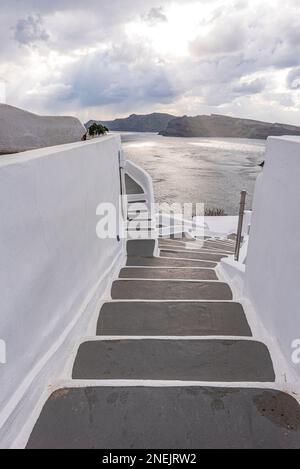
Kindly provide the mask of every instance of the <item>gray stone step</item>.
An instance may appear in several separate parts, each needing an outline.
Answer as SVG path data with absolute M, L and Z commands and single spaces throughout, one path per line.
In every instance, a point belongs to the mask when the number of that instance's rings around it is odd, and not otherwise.
M 147 216 L 144 217 L 144 216 L 145 215 L 141 216 L 134 217 L 127 221 L 135 221 L 135 220 L 140 222 L 141 221 L 145 223 L 146 222 L 150 224 L 152 223 L 152 224 L 156 226 L 156 220 L 154 218 L 150 218 Z
M 229 336 L 251 336 L 251 331 L 247 321 L 241 304 L 232 302 L 140 302 L 136 301 L 132 302 L 108 302 L 103 305 L 100 312 L 97 327 L 97 335 L 103 335 L 120 336 L 124 335 L 131 336 L 137 335 L 144 336 L 175 336 L 179 335 L 188 336 L 218 335 Z
M 161 236 L 160 239 L 164 239 L 175 240 L 182 241 L 195 242 L 196 240 L 195 238 L 191 238 L 191 237 L 185 235 L 185 233 L 174 233 L 176 234 L 171 234 L 167 236 Z
M 274 390 L 233 388 L 195 387 L 137 387 L 95 387 L 59 389 L 52 394 L 45 405 L 30 437 L 27 448 L 36 448 L 137 449 L 171 449 L 242 448 L 260 449 L 300 448 L 300 412 L 298 402 L 287 394 Z
M 233 252 L 223 249 L 217 249 L 213 247 L 199 247 L 192 245 L 184 245 L 180 246 L 166 243 L 162 245 L 159 242 L 159 246 L 160 250 L 169 250 L 177 252 L 181 252 L 198 253 L 202 253 L 227 255 L 231 255 L 232 253 Z
M 208 260 L 218 262 L 223 258 L 227 256 L 227 254 L 215 254 L 207 253 L 203 252 L 199 253 L 194 252 L 190 252 L 186 250 L 181 252 L 172 250 L 162 249 L 160 251 L 160 257 L 177 258 L 191 259 Z
M 157 257 L 135 256 L 131 256 L 127 258 L 126 266 L 134 266 L 157 267 L 193 267 L 214 268 L 217 266 L 217 262 L 185 259 L 166 258 Z
M 128 215 L 128 219 L 132 220 L 137 218 L 138 217 L 143 217 L 143 219 L 149 218 L 151 217 L 151 213 L 146 209 L 142 210 L 134 208 L 128 208 L 127 215 Z
M 211 239 L 207 239 L 205 238 L 201 240 L 200 239 L 196 240 L 185 241 L 173 239 L 168 239 L 160 238 L 159 241 L 159 246 L 163 246 L 167 244 L 171 244 L 175 246 L 185 246 L 193 248 L 203 247 L 203 246 L 212 244 L 216 244 L 222 249 L 231 248 L 229 249 L 234 249 L 235 245 L 235 243 L 233 243 L 233 244 L 221 241 L 214 241 Z
M 204 240 L 203 246 L 209 248 L 221 249 L 233 252 L 235 251 L 235 246 L 233 245 L 228 244 L 220 242 L 221 241 L 217 242 L 206 240 L 205 242 Z
M 149 239 L 145 240 L 141 239 L 142 240 L 131 240 L 127 241 L 127 255 L 130 256 L 153 256 L 153 254 L 155 246 L 155 239 Z
M 133 240 L 136 240 L 136 233 L 138 232 L 142 232 L 144 238 L 148 237 L 153 239 L 157 229 L 156 227 L 148 227 L 144 225 L 143 226 L 139 226 L 127 228 L 126 230 L 127 234 L 127 238 L 129 239 L 132 237 Z M 151 231 L 152 233 L 150 237 L 150 235 Z
M 135 200 L 128 202 L 128 208 L 132 207 L 133 206 L 134 208 L 135 204 L 145 204 L 147 203 L 146 199 L 145 199 L 141 197 L 140 199 L 136 200 Z
M 156 279 L 177 279 L 212 280 L 216 280 L 218 279 L 215 271 L 211 269 L 184 268 L 170 268 L 136 267 L 138 268 L 131 267 L 121 269 L 119 276 L 121 278 L 133 278 Z
M 80 345 L 75 361 L 72 375 L 72 379 L 131 379 L 204 381 L 231 382 L 253 381 L 272 382 L 275 378 L 272 363 L 267 347 L 262 343 L 251 340 L 217 340 L 146 339 L 123 339 L 121 340 L 99 340 L 86 342 Z
M 207 282 L 201 281 L 155 280 L 118 280 L 113 282 L 111 293 L 112 299 L 125 299 L 164 300 L 232 300 L 232 293 L 230 287 L 225 283 L 214 281 Z
M 147 217 L 151 218 L 151 214 L 150 211 L 149 211 L 145 200 L 139 200 L 141 201 L 137 201 L 129 202 L 128 204 L 127 211 L 129 216 L 132 215 L 136 216 L 140 214 L 145 218 Z
M 129 194 L 140 194 L 144 192 L 141 186 L 135 181 L 127 174 L 125 174 L 125 179 L 126 193 Z

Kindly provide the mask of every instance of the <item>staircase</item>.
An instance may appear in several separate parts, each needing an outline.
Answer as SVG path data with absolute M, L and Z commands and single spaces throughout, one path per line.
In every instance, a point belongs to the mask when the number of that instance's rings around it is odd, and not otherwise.
M 293 397 L 276 389 L 276 379 L 269 350 L 264 344 L 254 339 L 242 305 L 234 300 L 230 286 L 219 279 L 216 268 L 221 259 L 234 253 L 234 240 L 207 238 L 203 243 L 183 237 L 179 239 L 158 239 L 159 256 L 154 256 L 155 240 L 131 240 L 127 242 L 127 262 L 111 289 L 111 300 L 102 305 L 94 338 L 81 343 L 74 361 L 72 376 L 68 385 L 54 392 L 45 404 L 28 441 L 28 448 L 139 448 L 146 449 L 234 448 L 297 448 L 300 443 L 300 407 Z

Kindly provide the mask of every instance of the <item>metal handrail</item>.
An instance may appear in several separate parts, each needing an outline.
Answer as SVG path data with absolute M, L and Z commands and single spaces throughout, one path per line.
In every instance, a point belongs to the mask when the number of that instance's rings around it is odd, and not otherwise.
M 243 218 L 244 218 L 245 204 L 247 192 L 245 190 L 241 191 L 240 204 L 239 215 L 237 233 L 236 243 L 235 250 L 235 256 L 234 254 L 235 261 L 238 261 L 239 259 L 241 243 L 242 236 Z

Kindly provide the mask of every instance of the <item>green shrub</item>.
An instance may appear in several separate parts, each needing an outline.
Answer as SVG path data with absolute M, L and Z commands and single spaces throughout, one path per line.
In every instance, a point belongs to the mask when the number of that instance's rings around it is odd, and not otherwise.
M 107 132 L 109 132 L 109 129 L 105 126 L 101 124 L 94 123 L 89 127 L 88 132 L 90 136 L 93 136 L 106 135 Z

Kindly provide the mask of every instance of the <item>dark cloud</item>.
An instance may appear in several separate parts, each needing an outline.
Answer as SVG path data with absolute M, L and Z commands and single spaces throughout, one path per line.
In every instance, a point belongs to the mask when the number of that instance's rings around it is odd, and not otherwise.
M 166 15 L 162 7 L 152 7 L 150 10 L 143 18 L 152 25 L 155 24 L 162 22 L 167 22 L 168 20 Z
M 83 58 L 65 70 L 63 91 L 57 95 L 51 96 L 51 100 L 75 102 L 83 107 L 104 106 L 118 103 L 122 106 L 125 102 L 129 107 L 135 103 L 170 103 L 182 92 L 171 82 L 171 75 L 164 65 L 156 62 L 149 55 L 148 51 L 142 45 L 138 50 L 124 43 L 122 46 L 95 53 Z
M 49 35 L 46 30 L 44 24 L 42 17 L 38 14 L 33 14 L 28 16 L 24 19 L 19 20 L 16 25 L 15 30 L 14 36 L 16 40 L 19 44 L 28 45 L 32 45 L 40 41 L 46 41 L 49 39 Z

